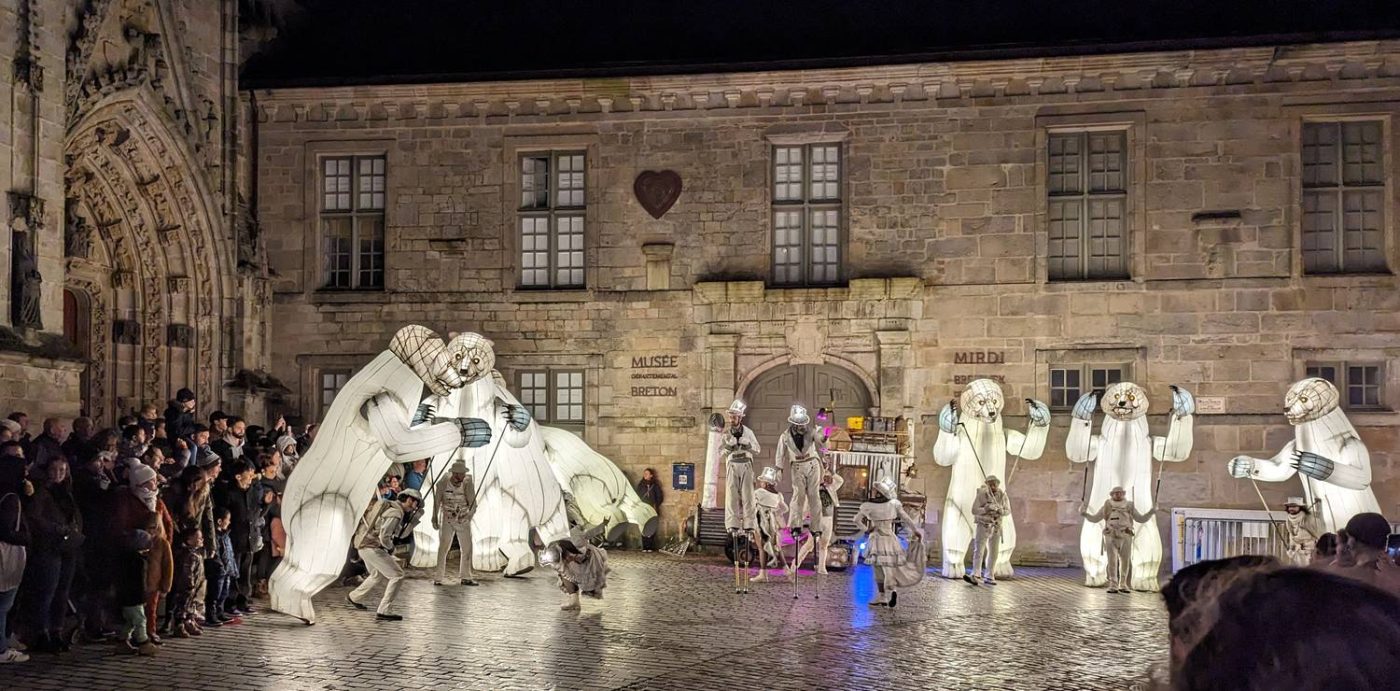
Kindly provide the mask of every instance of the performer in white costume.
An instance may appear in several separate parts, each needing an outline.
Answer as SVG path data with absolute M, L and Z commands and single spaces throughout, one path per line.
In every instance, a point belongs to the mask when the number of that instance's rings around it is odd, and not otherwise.
M 427 327 L 407 326 L 396 333 L 387 349 L 349 380 L 336 397 L 322 423 L 316 445 L 302 458 L 287 484 L 281 507 L 287 534 L 286 556 L 273 575 L 270 585 L 272 608 L 300 618 L 309 624 L 316 619 L 310 598 L 337 579 L 366 498 L 374 495 L 378 480 L 393 463 L 408 462 L 462 448 L 484 446 L 490 439 L 490 428 L 483 420 L 467 418 L 435 418 L 409 428 L 425 388 L 443 397 L 466 381 L 458 368 L 466 358 L 467 344 L 455 340 L 446 344 Z
M 454 538 L 460 546 L 459 582 L 463 585 L 477 586 L 472 569 L 472 558 L 473 544 L 470 527 L 476 508 L 476 498 L 475 485 L 471 478 L 467 464 L 460 459 L 452 463 L 449 476 L 439 480 L 433 492 L 432 525 L 438 532 L 438 546 L 437 575 L 433 585 L 441 585 L 446 580 L 447 560 Z
M 952 466 L 949 486 L 945 500 L 942 523 L 942 577 L 955 579 L 964 576 L 964 563 L 969 543 L 974 533 L 972 506 L 977 492 L 988 476 L 1006 477 L 1008 452 L 1019 459 L 1035 460 L 1041 457 L 1048 437 L 1050 418 L 1049 410 L 1043 403 L 1027 398 L 1028 426 L 1025 433 L 1004 429 L 1002 418 L 1004 399 L 1000 386 L 987 378 L 970 382 L 958 401 L 946 404 L 939 415 L 940 430 L 933 449 L 934 459 L 940 466 Z M 1003 525 L 999 557 L 993 570 L 995 577 L 1008 577 L 1014 572 L 1010 562 L 1016 541 L 1014 522 L 1008 518 Z
M 1311 562 L 1312 554 L 1321 535 L 1327 532 L 1322 521 L 1314 512 L 1321 500 L 1315 499 L 1313 505 L 1306 505 L 1302 497 L 1290 497 L 1284 505 L 1285 515 L 1284 527 L 1286 532 L 1287 550 L 1289 561 L 1297 566 L 1307 566 Z
M 1088 506 L 1101 506 L 1113 487 L 1122 487 L 1135 506 L 1155 507 L 1152 475 L 1153 459 L 1162 462 L 1182 462 L 1189 456 L 1193 443 L 1194 398 L 1184 389 L 1172 385 L 1173 403 L 1166 437 L 1150 436 L 1146 415 L 1149 404 L 1145 390 L 1130 382 L 1121 382 L 1108 388 L 1101 404 L 1106 415 L 1099 435 L 1092 435 L 1092 418 L 1098 402 L 1095 393 L 1084 394 L 1076 403 L 1066 444 L 1066 452 L 1071 461 L 1081 463 L 1096 461 Z M 1162 545 L 1159 531 L 1154 523 L 1136 525 L 1132 546 L 1131 583 L 1126 587 L 1141 591 L 1158 592 Z M 1108 578 L 1102 527 L 1086 520 L 1081 527 L 1081 555 L 1085 570 L 1085 585 L 1093 587 L 1103 586 Z
M 817 562 L 816 573 L 821 574 L 828 574 L 827 563 L 830 547 L 834 534 L 835 510 L 841 505 L 837 494 L 845 482 L 840 475 L 827 470 L 823 477 L 820 493 L 822 507 L 821 532 L 816 542 L 817 548 Z M 801 545 L 792 567 L 793 571 L 801 565 L 813 548 L 813 541 L 804 541 Z
M 1155 525 L 1145 526 L 1157 509 L 1152 506 L 1146 513 L 1139 512 L 1134 503 L 1126 498 L 1126 491 L 1122 486 L 1116 486 L 1110 492 L 1110 496 L 1097 511 L 1090 513 L 1080 507 L 1081 516 L 1091 523 L 1103 523 L 1103 532 L 1107 554 L 1107 571 L 1108 593 L 1130 593 L 1127 585 L 1131 580 L 1132 547 L 1139 525 L 1145 530 L 1155 529 Z
M 970 572 L 963 575 L 963 580 L 976 586 L 979 573 L 984 584 L 996 586 L 995 566 L 998 562 L 1002 539 L 1002 532 L 1006 524 L 1010 523 L 1011 509 L 1008 494 L 1001 490 L 999 477 L 989 474 L 982 488 L 978 488 L 972 511 L 976 525 L 973 554 Z
M 753 497 L 755 474 L 752 461 L 761 450 L 756 435 L 742 422 L 748 406 L 741 400 L 735 400 L 727 411 L 728 425 L 723 433 L 721 444 L 722 456 L 726 464 L 725 523 L 727 529 L 732 533 L 740 530 L 753 531 L 756 518 Z
M 874 567 L 878 593 L 876 598 L 870 605 L 895 607 L 897 603 L 898 585 L 890 580 L 890 571 L 903 567 L 906 562 L 906 552 L 899 540 L 895 525 L 898 519 L 921 543 L 923 539 L 923 528 L 904 508 L 898 498 L 897 486 L 890 478 L 882 478 L 873 485 L 878 495 L 862 504 L 853 519 L 857 527 L 868 534 L 865 561 Z
M 1333 384 L 1321 378 L 1307 378 L 1294 383 L 1284 398 L 1284 416 L 1294 428 L 1295 438 L 1270 460 L 1239 456 L 1228 462 L 1232 477 L 1274 482 L 1286 481 L 1296 473 L 1301 474 L 1305 501 L 1309 504 L 1321 500 L 1317 511 L 1324 524 L 1325 532 L 1334 532 L 1345 527 L 1352 516 L 1361 513 L 1381 513 L 1377 499 L 1370 488 L 1371 470 L 1369 452 L 1339 404 L 1339 393 Z
M 822 537 L 820 486 L 824 470 L 822 460 L 823 450 L 811 425 L 811 420 L 807 410 L 802 405 L 792 405 L 788 420 L 789 428 L 779 436 L 775 457 L 775 465 L 780 472 L 789 473 L 792 486 L 791 499 L 789 503 L 788 522 L 794 541 L 801 545 L 808 543 L 819 543 Z M 800 567 L 800 562 L 796 562 L 793 569 Z
M 754 490 L 754 501 L 757 512 L 757 522 L 759 533 L 759 572 L 751 581 L 760 582 L 767 580 L 767 569 L 771 566 L 770 561 L 781 557 L 781 529 L 789 506 L 777 489 L 779 474 L 777 468 L 770 467 L 764 469 L 759 478 L 759 487 Z
M 404 617 L 390 612 L 404 576 L 403 568 L 394 557 L 394 548 L 401 533 L 407 533 L 403 531 L 406 515 L 421 508 L 422 496 L 417 490 L 409 489 L 400 492 L 394 500 L 378 500 L 369 513 L 369 518 L 355 534 L 355 547 L 369 573 L 359 587 L 347 594 L 346 601 L 357 609 L 364 610 L 368 607 L 360 601 L 376 586 L 383 582 L 384 590 L 376 615 L 378 620 L 399 621 Z

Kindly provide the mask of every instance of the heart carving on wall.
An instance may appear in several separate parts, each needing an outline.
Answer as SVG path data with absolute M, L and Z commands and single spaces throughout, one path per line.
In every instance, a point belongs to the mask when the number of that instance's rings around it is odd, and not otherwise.
M 641 205 L 653 218 L 658 219 L 665 215 L 678 199 L 682 188 L 682 181 L 679 174 L 672 170 L 654 171 L 647 170 L 639 174 L 634 181 L 634 194 Z

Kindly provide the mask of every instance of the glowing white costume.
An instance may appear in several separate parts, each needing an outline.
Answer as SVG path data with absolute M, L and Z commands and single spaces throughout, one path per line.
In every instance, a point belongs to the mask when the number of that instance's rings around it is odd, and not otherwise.
M 1153 461 L 1180 462 L 1189 457 L 1193 444 L 1194 398 L 1184 389 L 1173 386 L 1173 404 L 1167 436 L 1150 436 L 1146 415 L 1149 405 L 1145 390 L 1133 383 L 1123 382 L 1108 387 L 1101 405 L 1106 415 L 1099 435 L 1092 435 L 1092 417 L 1097 402 L 1095 393 L 1086 394 L 1076 403 L 1066 445 L 1066 452 L 1071 461 L 1080 463 L 1096 461 L 1088 506 L 1100 506 L 1108 499 L 1111 488 L 1122 487 L 1133 504 L 1140 507 L 1154 507 L 1152 476 Z M 1159 572 L 1162 556 L 1161 535 L 1154 523 L 1137 525 L 1132 545 L 1131 589 L 1154 592 L 1159 590 Z M 1085 571 L 1085 584 L 1094 588 L 1107 583 L 1107 560 L 1104 552 L 1105 538 L 1102 526 L 1086 519 L 1081 528 L 1081 554 Z
M 1027 399 L 1029 423 L 1026 433 L 1004 430 L 1001 413 L 1005 404 L 1001 388 L 992 380 L 980 379 L 971 382 L 963 392 L 957 406 L 950 402 L 939 413 L 940 430 L 933 449 L 934 460 L 940 465 L 952 467 L 942 520 L 942 575 L 946 578 L 962 578 L 969 543 L 975 532 L 972 508 L 978 489 L 989 475 L 1006 478 L 1007 452 L 1022 459 L 1036 460 L 1042 455 L 1048 435 L 1050 416 L 1044 403 Z M 1014 571 L 1010 563 L 1016 540 L 1014 521 L 1008 516 L 1003 523 L 1000 550 L 993 572 L 996 577 L 1010 576 Z
M 562 538 L 569 530 L 564 494 L 570 491 L 581 518 L 590 525 L 610 524 L 612 535 L 625 528 L 627 522 L 637 523 L 647 535 L 656 529 L 656 511 L 641 501 L 624 475 L 607 459 L 570 432 L 538 425 L 509 391 L 503 378 L 494 368 L 495 361 L 492 343 L 480 335 L 468 333 L 456 338 L 469 345 L 465 386 L 445 399 L 433 399 L 439 413 L 450 410 L 487 419 L 498 441 L 475 451 L 449 453 L 434 460 L 433 467 L 442 467 L 454 456 L 464 456 L 471 468 L 479 496 L 471 527 L 473 540 L 472 567 L 477 570 L 502 571 L 512 576 L 532 569 L 536 560 L 528 542 L 531 529 L 546 543 Z M 422 529 L 415 533 L 414 565 L 435 565 L 438 545 L 437 531 Z
M 732 424 L 723 431 L 720 446 L 722 456 L 726 464 L 725 525 L 729 531 L 742 530 L 749 531 L 755 529 L 756 513 L 753 497 L 755 475 L 753 460 L 761 449 L 754 433 L 741 422 L 748 405 L 737 399 L 730 405 L 729 414 L 737 417 L 740 421 Z
M 1285 416 L 1295 431 L 1295 438 L 1271 459 L 1258 459 L 1240 455 L 1229 462 L 1229 472 L 1233 477 L 1275 482 L 1286 481 L 1296 473 L 1301 475 L 1305 498 L 1308 504 L 1320 498 L 1321 504 L 1317 511 L 1328 533 L 1343 527 L 1355 514 L 1368 512 L 1381 513 L 1377 499 L 1370 488 L 1371 470 L 1369 451 L 1339 405 L 1339 394 L 1335 386 L 1322 378 L 1309 378 L 1294 383 L 1284 398 Z
M 755 489 L 753 494 L 757 515 L 757 523 L 760 534 L 760 545 L 763 551 L 759 563 L 759 573 L 751 580 L 756 581 L 767 581 L 767 569 L 770 559 L 778 559 L 781 554 L 781 529 L 788 510 L 787 503 L 779 492 L 768 488 L 775 486 L 779 479 L 779 474 L 776 467 L 765 468 L 759 479 L 761 486 Z
M 315 616 L 310 598 L 337 578 L 366 501 L 373 497 L 379 480 L 392 463 L 410 462 L 463 447 L 484 445 L 489 439 L 489 428 L 481 420 L 439 419 L 409 427 L 425 385 L 436 394 L 445 395 L 465 382 L 457 367 L 465 357 L 466 345 L 456 340 L 446 344 L 429 329 L 414 325 L 397 331 L 388 348 L 363 368 L 340 390 L 320 426 L 321 432 L 314 447 L 300 459 L 295 473 L 288 479 L 281 509 L 287 535 L 285 558 L 270 580 L 271 607 L 313 623 Z

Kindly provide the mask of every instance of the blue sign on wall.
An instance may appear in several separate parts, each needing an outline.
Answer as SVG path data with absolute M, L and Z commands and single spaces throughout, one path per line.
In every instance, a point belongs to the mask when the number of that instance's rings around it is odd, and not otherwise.
M 682 491 L 695 491 L 695 465 L 692 463 L 675 463 L 673 466 L 673 480 L 672 489 Z

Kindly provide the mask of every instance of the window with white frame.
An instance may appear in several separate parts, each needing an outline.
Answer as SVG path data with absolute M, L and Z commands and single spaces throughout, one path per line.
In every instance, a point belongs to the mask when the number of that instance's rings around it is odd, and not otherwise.
M 520 199 L 519 216 L 520 246 L 520 286 L 532 288 L 582 288 L 585 283 L 584 233 L 586 198 L 586 160 L 583 152 L 526 153 L 520 160 Z
M 1112 385 L 1129 379 L 1129 366 L 1125 364 L 1106 365 L 1100 364 L 1061 364 L 1051 366 L 1049 372 L 1049 405 L 1054 410 L 1070 410 L 1083 394 L 1097 391 L 1101 392 Z
M 842 156 L 840 144 L 827 143 L 773 147 L 772 223 L 773 227 L 772 283 L 781 286 L 828 285 L 839 283 L 842 275 L 842 228 L 843 224 L 842 181 Z
M 1380 121 L 1304 122 L 1302 129 L 1302 255 L 1304 272 L 1310 274 L 1383 272 L 1387 269 L 1384 252 L 1385 200 L 1384 129 Z
M 1306 376 L 1322 378 L 1334 384 L 1339 389 L 1343 408 L 1350 410 L 1376 410 L 1385 408 L 1384 387 L 1385 367 L 1383 363 L 1371 362 L 1308 362 L 1305 367 Z
M 324 419 L 336 396 L 349 380 L 352 375 L 349 369 L 325 369 L 318 372 L 319 385 L 318 406 L 320 413 L 318 419 Z
M 1128 193 L 1129 175 L 1126 131 L 1054 132 L 1048 136 L 1047 206 L 1048 276 L 1049 280 L 1098 280 L 1127 278 L 1129 273 L 1128 240 Z
M 384 156 L 338 156 L 322 158 L 321 163 L 321 187 L 322 287 L 328 289 L 382 289 L 384 284 L 386 172 Z
M 582 370 L 568 369 L 521 370 L 517 375 L 520 404 L 527 408 L 535 420 L 559 426 L 582 426 L 585 416 L 584 374 Z

